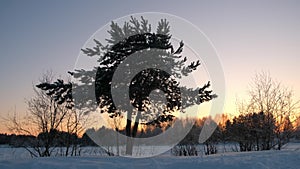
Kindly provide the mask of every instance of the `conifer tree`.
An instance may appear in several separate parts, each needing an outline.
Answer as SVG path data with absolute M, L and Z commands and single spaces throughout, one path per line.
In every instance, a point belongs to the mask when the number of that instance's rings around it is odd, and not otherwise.
M 174 111 L 179 111 L 192 105 L 199 104 L 210 100 L 216 97 L 212 90 L 208 90 L 210 83 L 204 84 L 203 87 L 198 87 L 194 89 L 179 85 L 178 79 L 189 75 L 201 65 L 199 59 L 187 64 L 188 58 L 181 55 L 184 48 L 183 40 L 179 43 L 179 47 L 175 50 L 171 42 L 171 34 L 169 22 L 165 19 L 161 19 L 158 23 L 156 31 L 152 31 L 152 26 L 142 16 L 140 20 L 131 16 L 131 19 L 122 26 L 114 22 L 110 23 L 111 30 L 108 31 L 110 38 L 106 40 L 107 44 L 103 45 L 99 40 L 94 39 L 95 47 L 82 49 L 82 51 L 85 55 L 98 58 L 98 63 L 93 70 L 76 70 L 73 72 L 69 72 L 73 77 L 78 79 L 82 84 L 89 85 L 93 84 L 97 104 L 101 110 L 101 113 L 107 113 L 112 117 L 119 116 L 124 110 L 127 114 L 126 131 L 127 138 L 136 137 L 137 131 L 139 124 L 160 126 L 162 123 L 173 121 L 175 116 L 173 114 Z M 124 77 L 128 76 L 134 72 L 136 65 L 149 63 L 142 58 L 148 56 L 153 57 L 154 62 L 148 62 L 154 67 L 145 69 L 136 74 L 128 86 L 129 90 L 128 96 L 121 95 L 120 97 L 124 99 L 129 98 L 133 108 L 132 111 L 118 109 L 127 105 L 116 105 L 113 100 L 112 90 L 118 88 L 118 86 L 112 86 L 113 77 L 119 67 L 128 57 L 137 55 L 141 57 L 133 62 L 131 61 L 128 65 L 130 71 L 124 72 Z M 70 101 L 70 108 L 74 107 L 73 102 L 71 84 L 65 84 L 59 79 L 55 84 L 39 84 L 37 87 L 48 91 L 49 95 L 55 95 L 58 102 Z M 151 102 L 149 95 L 155 90 L 159 90 L 163 92 L 167 103 L 163 108 L 159 109 L 149 106 Z M 126 144 L 126 155 L 132 155 L 132 144 Z M 158 69 L 159 65 L 167 65 L 166 70 Z M 80 86 L 73 86 L 73 89 L 80 88 Z M 118 85 L 122 86 L 121 81 Z

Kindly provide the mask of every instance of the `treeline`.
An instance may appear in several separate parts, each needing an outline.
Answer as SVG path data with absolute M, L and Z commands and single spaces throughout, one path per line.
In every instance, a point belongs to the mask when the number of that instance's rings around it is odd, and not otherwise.
M 215 154 L 218 152 L 217 145 L 221 143 L 224 144 L 238 144 L 238 149 L 235 151 L 258 151 L 275 149 L 280 150 L 284 144 L 288 143 L 291 139 L 296 140 L 300 140 L 300 127 L 299 123 L 300 119 L 299 116 L 297 121 L 293 123 L 288 116 L 284 117 L 283 123 L 278 123 L 278 120 L 271 114 L 261 112 L 259 113 L 250 113 L 237 116 L 232 119 L 228 119 L 218 124 L 216 129 L 210 137 L 203 144 L 205 147 L 205 154 Z M 196 156 L 196 152 L 190 152 L 197 150 L 193 147 L 198 145 L 200 143 L 198 141 L 200 133 L 206 118 L 198 119 L 193 127 L 187 135 L 177 146 L 177 150 L 180 149 L 183 151 L 178 153 L 186 152 Z
M 221 121 L 211 136 L 203 143 L 199 143 L 199 136 L 204 125 L 204 123 L 215 123 L 211 117 L 207 117 L 195 120 L 193 119 L 182 119 L 177 121 L 180 127 L 184 128 L 189 123 L 194 123 L 193 126 L 189 132 L 179 144 L 172 149 L 175 155 L 198 155 L 196 147 L 200 144 L 204 145 L 206 155 L 218 153 L 217 144 L 238 144 L 238 151 L 257 151 L 275 149 L 281 149 L 284 144 L 288 143 L 291 139 L 300 140 L 300 127 L 298 123 L 292 123 L 288 116 L 284 118 L 282 125 L 278 125 L 274 116 L 263 112 L 258 113 L 250 113 L 237 116 L 232 119 L 228 119 L 224 114 Z M 97 146 L 89 136 L 85 132 L 80 138 L 78 135 L 56 130 L 52 130 L 46 133 L 41 133 L 36 136 L 28 135 L 0 134 L 0 144 L 6 144 L 15 147 L 35 148 L 36 147 L 63 147 L 70 148 L 70 152 L 77 152 L 75 148 L 87 146 Z M 152 137 L 161 134 L 164 130 L 168 130 L 173 125 L 167 125 L 164 127 L 145 126 L 139 130 L 136 137 L 143 138 Z M 100 133 L 111 133 L 116 129 L 103 127 L 96 131 L 90 128 L 101 137 L 105 137 L 108 143 L 102 142 L 103 146 L 116 146 L 113 144 L 117 139 L 115 134 L 106 135 Z M 118 132 L 125 135 L 125 129 L 118 129 Z M 118 145 L 124 145 L 125 141 L 119 139 Z
M 40 133 L 38 136 L 28 135 L 4 134 L 0 134 L 0 145 L 7 145 L 11 147 L 28 147 L 26 148 L 35 147 L 42 147 L 46 145 L 47 143 L 47 139 L 52 137 L 53 141 L 48 145 L 51 147 L 67 147 L 71 145 L 86 146 L 96 146 L 96 144 L 88 137 L 86 133 L 81 136 L 83 137 L 80 137 L 75 134 L 69 134 L 71 133 L 60 131 L 54 130 L 47 133 Z

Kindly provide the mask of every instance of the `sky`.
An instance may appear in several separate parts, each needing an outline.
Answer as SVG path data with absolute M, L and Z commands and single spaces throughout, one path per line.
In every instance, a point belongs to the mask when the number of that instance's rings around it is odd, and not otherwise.
M 250 83 L 256 72 L 266 71 L 270 73 L 273 78 L 294 90 L 296 100 L 300 98 L 300 79 L 298 75 L 300 71 L 300 47 L 300 19 L 300 1 L 292 1 L 211 1 L 138 1 L 102 1 L 35 1 L 31 0 L 25 1 L 9 1 L 1 0 L 0 5 L 0 74 L 1 78 L 0 99 L 0 117 L 6 117 L 15 111 L 22 116 L 26 111 L 25 100 L 30 98 L 33 94 L 33 86 L 47 70 L 51 70 L 58 76 L 65 76 L 66 72 L 73 69 L 80 50 L 91 35 L 104 25 L 117 18 L 134 13 L 149 12 L 161 12 L 176 15 L 189 21 L 198 27 L 209 39 L 217 51 L 223 70 L 226 83 L 226 100 L 224 112 L 234 114 L 236 98 L 245 98 Z M 3 122 L 0 126 L 0 132 L 6 132 Z

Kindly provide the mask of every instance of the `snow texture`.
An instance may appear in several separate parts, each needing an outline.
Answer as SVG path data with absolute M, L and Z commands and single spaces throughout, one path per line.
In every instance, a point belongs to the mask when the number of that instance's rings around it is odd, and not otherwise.
M 187 157 L 177 157 L 166 154 L 150 158 L 138 158 L 116 157 L 59 157 L 37 158 L 18 159 L 10 158 L 2 158 L 0 161 L 0 168 L 3 169 L 96 169 L 130 169 L 134 168 L 161 169 L 172 169 L 177 168 L 194 169 L 270 169 L 300 169 L 300 144 L 297 144 L 297 146 L 293 145 L 285 147 L 285 149 L 280 151 L 275 150 L 256 152 L 233 152 L 207 156 Z

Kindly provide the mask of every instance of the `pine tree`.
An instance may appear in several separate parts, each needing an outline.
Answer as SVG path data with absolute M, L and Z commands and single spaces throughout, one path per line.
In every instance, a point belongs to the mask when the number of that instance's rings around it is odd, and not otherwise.
M 108 45 L 104 45 L 98 40 L 94 39 L 95 45 L 93 48 L 88 48 L 82 49 L 82 52 L 88 56 L 98 58 L 98 65 L 92 70 L 77 70 L 69 73 L 83 84 L 88 85 L 95 84 L 95 94 L 97 103 L 102 113 L 108 113 L 112 118 L 120 115 L 122 111 L 127 113 L 126 132 L 126 136 L 131 137 L 136 137 L 139 124 L 160 126 L 163 122 L 169 122 L 174 120 L 173 112 L 189 106 L 209 101 L 217 96 L 209 89 L 210 85 L 209 82 L 202 87 L 193 89 L 181 86 L 177 80 L 189 74 L 200 66 L 199 60 L 187 64 L 187 58 L 182 56 L 182 52 L 185 44 L 181 41 L 176 51 L 171 43 L 170 25 L 166 19 L 159 20 L 156 32 L 151 32 L 151 25 L 142 16 L 140 21 L 132 16 L 130 21 L 124 23 L 123 28 L 113 21 L 111 24 L 111 30 L 107 32 L 110 34 L 110 38 L 106 40 Z M 115 105 L 112 96 L 112 83 L 113 77 L 118 67 L 130 56 L 136 54 L 143 56 L 159 56 L 159 64 L 171 65 L 170 69 L 167 71 L 156 68 L 150 68 L 140 71 L 131 81 L 129 86 L 129 94 L 130 102 L 134 108 L 131 112 L 127 110 L 121 110 L 117 108 L 123 105 Z M 60 80 L 54 84 L 39 84 L 38 87 L 44 90 L 48 90 L 50 95 L 56 95 L 59 101 L 71 101 L 70 89 L 66 91 L 65 86 L 70 87 L 69 84 L 62 85 Z M 148 113 L 150 101 L 149 94 L 158 89 L 163 91 L 168 104 L 162 109 Z M 127 143 L 126 152 L 127 155 L 132 155 L 132 143 Z M 135 65 L 143 64 L 144 60 L 142 59 L 128 65 L 134 69 Z M 128 75 L 133 72 L 123 72 Z M 80 86 L 75 86 L 75 88 L 80 88 Z M 92 76 L 96 73 L 96 77 Z

